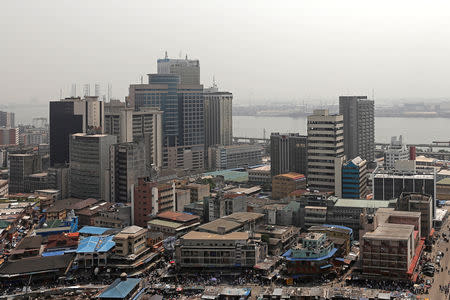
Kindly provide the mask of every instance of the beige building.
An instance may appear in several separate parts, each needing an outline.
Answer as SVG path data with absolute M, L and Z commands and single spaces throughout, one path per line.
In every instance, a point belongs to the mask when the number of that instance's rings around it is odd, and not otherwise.
M 191 231 L 179 239 L 175 247 L 175 254 L 177 266 L 184 268 L 231 268 L 240 267 L 253 268 L 254 265 L 264 260 L 267 255 L 267 244 L 260 242 L 260 234 L 255 238 L 250 237 L 248 232 L 234 232 L 222 235 L 204 232 Z
M 281 174 L 274 176 L 272 180 L 272 199 L 280 199 L 285 198 L 292 192 L 296 190 L 302 189 L 306 189 L 306 177 L 302 174 L 295 173 L 291 172 L 292 173 Z
M 125 228 L 116 235 L 114 237 L 114 242 L 116 243 L 115 248 L 115 256 L 127 257 L 133 255 L 137 256 L 141 253 L 146 250 L 146 241 L 147 229 L 137 226 L 133 225 Z
M 336 196 L 341 197 L 342 193 L 342 166 L 344 159 L 344 134 L 343 129 L 344 127 L 342 115 L 330 115 L 327 109 L 322 110 L 315 110 L 313 115 L 308 116 L 307 120 L 308 144 L 308 186 L 312 189 L 327 191 L 334 191 Z

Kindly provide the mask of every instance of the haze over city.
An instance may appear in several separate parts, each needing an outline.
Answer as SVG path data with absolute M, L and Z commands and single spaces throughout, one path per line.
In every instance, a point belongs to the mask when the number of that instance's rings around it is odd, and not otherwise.
M 445 1 L 378 1 L 374 2 L 358 1 L 197 1 L 193 2 L 177 1 L 45 1 L 4 1 L 0 13 L 0 31 L 2 42 L 0 53 L 0 88 L 2 92 L 2 104 L 46 103 L 59 98 L 61 88 L 63 96 L 69 96 L 71 84 L 76 82 L 80 94 L 82 84 L 89 83 L 112 84 L 113 97 L 121 99 L 128 93 L 128 84 L 140 82 L 140 76 L 156 71 L 156 58 L 162 58 L 167 50 L 170 57 L 187 57 L 201 60 L 201 81 L 206 86 L 210 85 L 214 75 L 220 87 L 226 90 L 233 90 L 236 105 L 269 101 L 313 100 L 336 101 L 341 94 L 355 94 L 372 95 L 373 89 L 377 100 L 444 98 L 450 96 L 450 87 L 447 80 L 450 74 L 450 62 L 447 58 L 450 48 L 450 4 Z

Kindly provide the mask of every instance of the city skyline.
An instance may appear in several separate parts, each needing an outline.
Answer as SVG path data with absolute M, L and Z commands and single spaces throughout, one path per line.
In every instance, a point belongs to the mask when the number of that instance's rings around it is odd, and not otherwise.
M 249 1 L 237 10 L 234 2 L 221 6 L 207 2 L 187 7 L 182 11 L 170 10 L 177 22 L 167 21 L 162 15 L 177 3 L 136 2 L 135 6 L 118 3 L 90 2 L 90 9 L 84 9 L 84 5 L 41 0 L 39 4 L 30 2 L 24 11 L 17 3 L 7 3 L 1 15 L 3 28 L 14 27 L 15 31 L 4 30 L 5 43 L 0 60 L 4 73 L 9 75 L 0 81 L 5 100 L 1 103 L 42 103 L 59 98 L 61 88 L 68 97 L 74 82 L 80 91 L 84 83 L 99 83 L 105 89 L 111 83 L 114 98 L 124 99 L 129 84 L 139 83 L 141 76 L 156 71 L 156 58 L 163 58 L 166 50 L 171 58 L 198 59 L 202 61 L 201 83 L 208 87 L 214 76 L 222 90 L 233 90 L 237 104 L 255 103 L 270 99 L 277 101 L 287 101 L 295 99 L 335 99 L 337 95 L 356 94 L 371 95 L 374 89 L 376 99 L 425 98 L 439 98 L 449 96 L 450 90 L 445 83 L 449 65 L 445 58 L 449 45 L 444 37 L 450 35 L 448 21 L 444 13 L 449 4 L 440 3 L 432 7 L 415 1 L 379 2 L 375 5 L 351 1 L 336 3 L 332 1 L 300 2 L 286 2 L 283 7 L 268 3 Z M 280 74 L 283 74 L 284 87 L 274 88 L 273 83 L 280 82 Z M 234 14 L 229 18 L 221 12 L 232 10 Z M 29 88 L 25 90 L 18 87 L 28 81 Z M 21 72 L 16 69 L 18 59 L 23 67 Z M 59 51 L 47 51 L 50 46 L 57 46 Z M 434 32 L 439 32 L 442 39 L 436 39 Z M 184 37 L 173 39 L 181 33 Z

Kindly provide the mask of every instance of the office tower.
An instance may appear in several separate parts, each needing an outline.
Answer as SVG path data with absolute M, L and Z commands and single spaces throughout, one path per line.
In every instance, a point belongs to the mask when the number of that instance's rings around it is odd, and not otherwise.
M 352 159 L 358 156 L 369 162 L 373 161 L 375 157 L 374 114 L 374 100 L 367 100 L 367 96 L 339 96 L 339 113 L 344 117 L 344 153 L 348 159 Z
M 11 112 L 8 112 L 0 111 L 0 129 L 1 127 L 10 128 L 14 128 L 15 126 L 15 114 Z
M 229 92 L 222 92 L 218 91 L 217 85 L 214 84 L 212 88 L 205 89 L 204 100 L 204 110 L 205 132 L 205 149 L 213 145 L 220 145 L 227 146 L 232 144 L 232 103 L 233 95 Z
M 394 168 L 395 162 L 399 160 L 408 160 L 410 156 L 410 152 L 407 146 L 403 144 L 403 138 L 400 134 L 398 140 L 396 136 L 391 137 L 391 142 L 387 149 L 385 150 L 384 155 L 384 168 Z
M 0 128 L 0 146 L 5 145 L 18 145 L 19 143 L 19 128 Z
M 111 146 L 110 153 L 110 164 L 111 202 L 123 202 L 121 203 L 131 202 L 132 190 L 134 185 L 138 183 L 138 178 L 149 176 L 149 166 L 147 164 L 145 143 L 141 142 L 137 142 L 119 143 Z
M 199 60 L 188 60 L 186 55 L 186 59 L 169 59 L 166 52 L 166 57 L 163 59 L 157 59 L 157 74 L 174 74 L 179 75 L 180 79 L 180 83 L 183 85 L 200 85 L 200 69 Z
M 70 136 L 70 167 L 69 171 L 70 177 L 70 195 L 79 199 L 93 198 L 101 200 L 109 201 L 110 193 L 109 175 L 110 161 L 110 146 L 116 143 L 117 139 L 114 135 L 77 133 Z
M 301 135 L 297 133 L 290 133 L 284 134 L 276 133 L 272 133 L 270 139 L 271 172 L 272 177 L 277 175 L 292 172 L 307 175 L 308 161 L 307 151 L 308 141 L 307 136 Z
M 105 104 L 105 133 L 115 135 L 120 143 L 135 142 L 144 141 L 146 153 L 147 154 L 146 163 L 160 169 L 162 165 L 162 111 L 154 108 L 148 108 L 144 107 L 139 111 L 135 111 L 131 108 L 127 108 L 125 103 L 117 100 L 113 100 L 109 103 Z
M 71 90 L 70 97 L 76 97 L 77 91 L 76 85 L 74 82 L 71 86 Z
M 209 161 L 209 165 L 213 170 L 220 169 L 230 169 L 235 168 L 252 166 L 257 165 L 262 163 L 262 154 L 263 150 L 262 146 L 258 145 L 253 145 L 244 144 L 240 145 L 218 146 L 211 146 L 209 149 L 209 155 L 208 153 Z
M 26 176 L 42 171 L 41 160 L 40 155 L 30 154 L 8 154 L 9 164 L 9 193 L 20 193 L 25 192 L 25 187 L 24 182 Z
M 129 107 L 133 107 L 137 111 L 147 108 L 154 108 L 163 111 L 162 121 L 163 143 L 163 168 L 168 169 L 200 170 L 204 168 L 204 97 L 202 85 L 181 85 L 179 75 L 167 74 L 149 74 L 149 84 L 131 85 L 127 99 Z
M 341 181 L 342 177 L 342 165 L 344 158 L 344 150 L 343 115 L 330 115 L 328 110 L 315 110 L 313 115 L 308 116 L 307 120 L 308 148 L 308 186 L 312 189 L 327 191 L 334 191 L 336 196 L 340 197 L 342 185 Z
M 69 161 L 69 139 L 70 135 L 76 133 L 97 132 L 102 132 L 102 127 L 104 123 L 103 110 L 103 103 L 99 101 L 96 97 L 90 97 L 83 99 L 79 98 L 68 98 L 57 101 L 50 101 L 50 164 L 52 167 L 58 165 L 66 165 Z
M 359 157 L 357 157 L 344 163 L 342 169 L 342 197 L 345 198 L 363 199 L 367 196 L 368 190 L 367 186 L 368 184 L 369 174 L 367 170 L 367 162 Z

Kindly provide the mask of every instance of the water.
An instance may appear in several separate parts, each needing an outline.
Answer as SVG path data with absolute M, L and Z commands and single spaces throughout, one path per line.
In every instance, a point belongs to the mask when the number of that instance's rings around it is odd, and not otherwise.
M 375 117 L 375 138 L 376 142 L 390 142 L 390 137 L 394 136 L 403 135 L 405 143 L 430 143 L 433 141 L 450 141 L 450 119 L 446 118 L 397 118 Z M 307 122 L 306 117 L 297 118 L 283 117 L 266 117 L 244 116 L 233 116 L 233 136 L 246 137 L 255 137 L 262 138 L 264 129 L 265 129 L 267 139 L 271 132 L 287 133 L 292 132 L 306 134 L 306 126 Z

